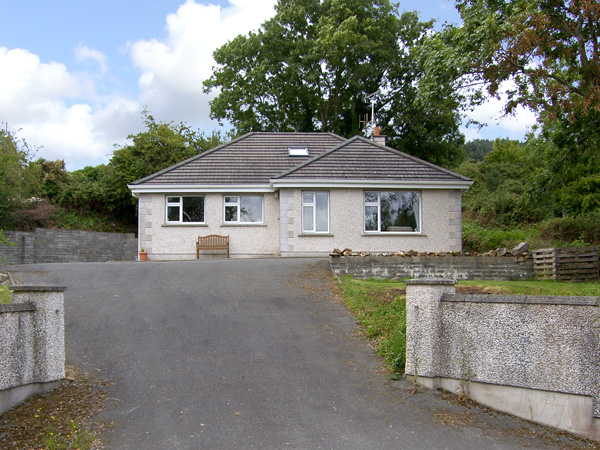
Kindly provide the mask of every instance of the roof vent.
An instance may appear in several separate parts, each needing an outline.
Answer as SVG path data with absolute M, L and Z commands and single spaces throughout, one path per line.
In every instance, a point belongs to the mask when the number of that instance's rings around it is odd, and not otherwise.
M 308 147 L 301 147 L 297 146 L 299 147 L 288 147 L 288 152 L 289 156 L 308 156 L 309 154 Z

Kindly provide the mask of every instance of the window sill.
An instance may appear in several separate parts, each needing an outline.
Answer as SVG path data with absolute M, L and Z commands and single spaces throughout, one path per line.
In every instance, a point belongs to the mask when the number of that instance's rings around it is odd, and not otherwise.
M 167 224 L 163 224 L 160 226 L 165 227 L 208 227 L 208 224 L 204 223 L 169 223 Z
M 363 232 L 362 237 L 366 237 L 399 236 L 423 237 L 427 237 L 427 235 L 422 233 L 404 232 L 367 232 L 369 233 Z
M 267 224 L 263 223 L 223 223 L 219 226 L 222 227 L 267 227 Z
M 307 232 L 296 235 L 299 237 L 312 237 L 310 238 L 319 237 L 334 237 L 334 235 L 330 233 L 305 233 Z

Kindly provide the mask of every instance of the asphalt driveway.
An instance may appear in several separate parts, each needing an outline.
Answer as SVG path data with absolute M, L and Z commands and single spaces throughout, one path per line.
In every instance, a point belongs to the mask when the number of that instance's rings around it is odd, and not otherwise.
M 589 448 L 583 442 L 502 414 L 459 403 L 432 391 L 411 395 L 409 380 L 394 381 L 379 367 L 380 360 L 360 335 L 353 319 L 335 297 L 327 261 L 311 259 L 266 259 L 131 263 L 46 264 L 6 268 L 23 284 L 65 284 L 67 360 L 87 371 L 94 371 L 113 382 L 103 419 L 114 421 L 116 426 L 100 436 L 107 449 L 441 449 Z

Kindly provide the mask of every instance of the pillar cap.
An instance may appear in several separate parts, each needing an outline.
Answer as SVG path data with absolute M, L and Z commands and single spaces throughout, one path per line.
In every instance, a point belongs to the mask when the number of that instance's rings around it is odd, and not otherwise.
M 420 278 L 407 280 L 405 282 L 406 285 L 443 285 L 441 286 L 450 285 L 456 285 L 456 280 L 440 278 Z

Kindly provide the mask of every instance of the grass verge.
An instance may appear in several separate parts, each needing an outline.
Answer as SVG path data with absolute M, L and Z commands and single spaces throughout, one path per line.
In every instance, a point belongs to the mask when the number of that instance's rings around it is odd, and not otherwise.
M 352 279 L 349 275 L 341 278 L 341 294 L 344 301 L 350 309 L 357 321 L 362 324 L 364 333 L 374 344 L 379 353 L 385 360 L 391 370 L 395 373 L 402 373 L 404 369 L 406 340 L 406 324 L 405 287 L 403 283 L 385 280 L 362 280 Z

